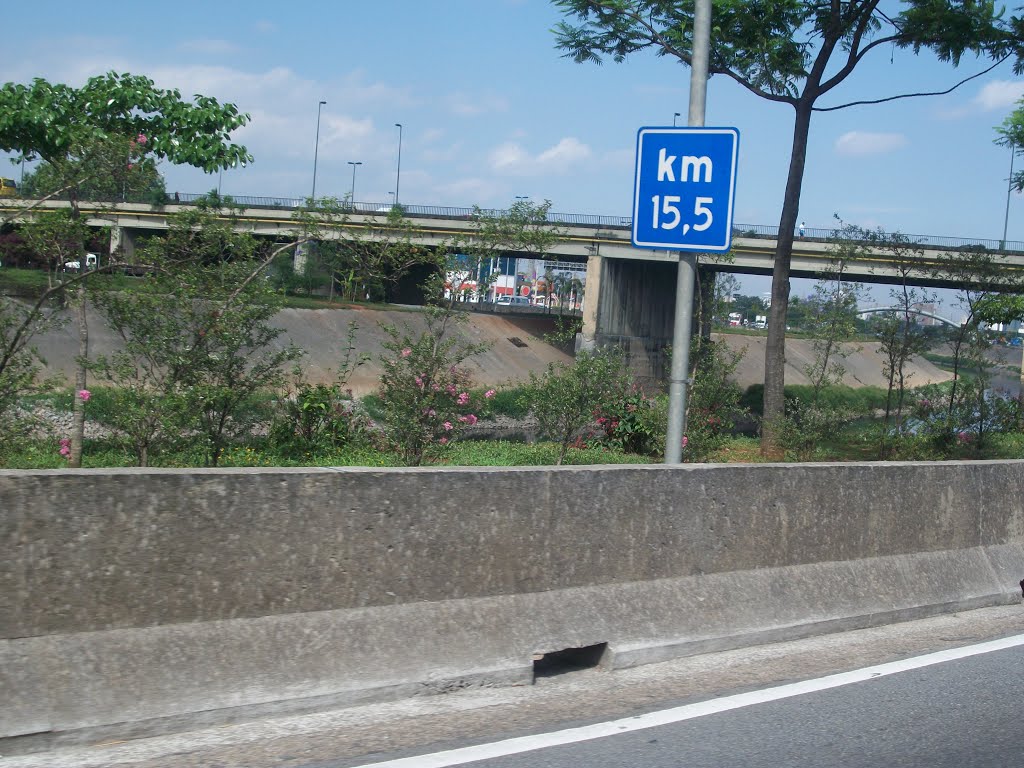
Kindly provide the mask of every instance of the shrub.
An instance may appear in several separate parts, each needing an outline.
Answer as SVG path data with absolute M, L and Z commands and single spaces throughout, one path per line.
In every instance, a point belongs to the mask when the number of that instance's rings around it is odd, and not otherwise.
M 530 374 L 530 382 L 521 400 L 529 405 L 538 422 L 542 433 L 560 445 L 560 451 L 557 464 L 563 463 L 569 447 L 576 439 L 581 447 L 585 441 L 584 430 L 594 425 L 595 419 L 610 411 L 629 396 L 633 386 L 632 377 L 620 352 L 616 349 L 607 348 L 589 352 L 580 352 L 572 366 L 550 363 L 542 375 Z
M 465 427 L 475 424 L 486 409 L 489 398 L 496 394 L 489 389 L 481 399 L 471 394 L 472 382 L 470 374 L 458 366 L 468 357 L 485 349 L 485 345 L 468 343 L 460 335 L 452 333 L 452 325 L 465 322 L 465 315 L 449 309 L 428 308 L 425 312 L 427 328 L 417 336 L 407 328 L 402 332 L 393 326 L 382 326 L 391 339 L 383 344 L 392 355 L 382 357 L 383 370 L 379 392 L 382 405 L 381 421 L 387 440 L 408 465 L 420 465 L 428 452 L 442 449 L 458 436 Z

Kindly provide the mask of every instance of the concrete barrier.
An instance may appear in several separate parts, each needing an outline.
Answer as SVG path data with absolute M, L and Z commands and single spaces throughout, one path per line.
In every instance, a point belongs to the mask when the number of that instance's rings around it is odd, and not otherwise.
M 569 648 L 603 646 L 603 666 L 624 667 L 686 654 L 856 627 L 1017 600 L 1024 569 L 1024 461 L 968 463 L 636 466 L 493 469 L 352 469 L 0 471 L 0 754 L 106 738 L 142 735 L 278 712 L 294 712 L 473 685 L 529 683 L 535 656 Z

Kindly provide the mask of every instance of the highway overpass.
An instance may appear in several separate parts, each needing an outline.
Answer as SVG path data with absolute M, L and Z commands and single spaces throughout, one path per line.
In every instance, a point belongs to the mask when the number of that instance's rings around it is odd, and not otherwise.
M 566 234 L 543 258 L 586 264 L 586 292 L 582 344 L 611 342 L 622 346 L 639 377 L 662 378 L 665 347 L 671 343 L 675 301 L 677 252 L 634 248 L 631 242 L 630 218 L 577 214 L 548 214 L 552 227 L 559 227 Z M 170 215 L 190 206 L 201 195 L 175 194 L 176 201 L 160 206 L 136 202 L 82 203 L 81 207 L 91 225 L 111 229 L 111 250 L 130 260 L 136 237 L 167 229 Z M 921 250 L 913 255 L 910 282 L 931 287 L 956 287 L 956 282 L 935 273 L 941 259 L 956 250 L 981 246 L 1002 263 L 1010 282 L 1024 280 L 1024 242 L 908 235 L 909 240 L 921 243 Z M 701 276 L 716 272 L 770 275 L 773 267 L 777 226 L 736 224 L 730 253 L 724 255 L 704 254 L 697 257 Z M 435 248 L 457 237 L 468 238 L 474 230 L 474 208 L 403 205 L 404 214 L 412 222 L 414 242 Z M 232 198 L 241 207 L 236 227 L 261 237 L 286 240 L 298 232 L 293 216 L 303 200 L 274 197 Z M 811 229 L 793 243 L 791 277 L 816 278 L 835 269 L 840 253 L 828 230 Z M 900 280 L 891 255 L 883 249 L 853 243 L 841 252 L 845 279 L 875 283 L 892 283 Z M 384 233 L 389 208 L 386 204 L 354 203 L 350 212 L 326 228 L 325 237 L 346 238 L 346 232 L 360 230 L 372 237 L 375 230 Z M 12 200 L 0 205 L 0 216 L 17 221 L 38 201 Z M 66 207 L 67 201 L 48 201 L 37 205 L 39 210 Z M 483 213 L 493 215 L 501 212 L 487 210 Z
M 549 220 L 567 234 L 548 255 L 561 260 L 584 262 L 593 257 L 676 263 L 676 251 L 640 249 L 630 243 L 630 218 L 584 214 L 549 214 Z M 130 202 L 98 203 L 82 202 L 81 207 L 92 226 L 111 228 L 113 248 L 120 246 L 130 252 L 134 239 L 141 234 L 168 229 L 168 216 L 190 206 L 201 195 L 178 195 L 178 201 L 162 206 Z M 931 274 L 943 255 L 961 248 L 981 246 L 996 255 L 1012 274 L 1024 274 L 1024 242 L 949 237 L 930 235 L 907 235 L 909 240 L 922 243 L 914 283 L 951 288 L 951 283 Z M 728 273 L 771 275 L 778 227 L 760 224 L 736 224 L 729 255 L 700 254 L 699 263 Z M 243 208 L 238 218 L 238 227 L 262 237 L 287 238 L 296 233 L 293 215 L 302 200 L 277 197 L 241 197 L 232 199 Z M 403 210 L 414 227 L 415 239 L 423 245 L 439 245 L 454 236 L 466 236 L 472 233 L 474 208 L 403 205 Z M 831 230 L 811 229 L 793 244 L 792 277 L 815 278 L 832 269 L 838 253 Z M 882 249 L 864 247 L 843 255 L 844 274 L 851 280 L 884 283 L 899 280 L 890 256 Z M 387 204 L 359 203 L 326 237 L 345 238 L 345 231 L 380 227 L 387 216 Z M 37 206 L 42 209 L 67 208 L 67 201 L 10 200 L 0 206 L 1 215 L 18 219 L 23 209 Z M 489 215 L 501 212 L 486 210 Z

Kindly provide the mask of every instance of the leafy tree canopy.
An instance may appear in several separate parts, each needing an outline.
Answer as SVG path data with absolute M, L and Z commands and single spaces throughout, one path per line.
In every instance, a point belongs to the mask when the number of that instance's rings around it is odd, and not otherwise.
M 1004 120 L 1003 124 L 996 129 L 998 136 L 996 143 L 1003 145 L 1010 145 L 1013 152 L 1020 156 L 1024 156 L 1024 99 L 1020 99 L 1016 109 Z M 1024 168 L 1014 174 L 1011 180 L 1014 189 L 1018 191 L 1024 191 Z
M 213 98 L 195 94 L 192 101 L 184 101 L 178 89 L 160 90 L 148 77 L 111 72 L 89 79 L 81 89 L 36 78 L 29 86 L 8 82 L 0 90 L 0 149 L 21 153 L 27 159 L 38 157 L 50 162 L 57 162 L 78 152 L 82 146 L 114 136 L 129 137 L 147 136 L 147 152 L 156 158 L 193 166 L 212 172 L 253 161 L 245 147 L 230 143 L 230 133 L 246 124 L 250 118 L 231 103 L 221 104 Z
M 164 179 L 154 158 L 146 154 L 146 143 L 143 136 L 127 139 L 119 137 L 95 143 L 88 147 L 84 155 L 70 159 L 70 166 L 92 172 L 81 176 L 82 182 L 76 186 L 78 199 L 100 202 L 122 200 L 160 204 L 166 203 L 166 189 Z M 61 193 L 67 185 L 64 175 L 68 169 L 65 165 L 43 161 L 37 168 L 27 174 L 21 187 L 23 197 L 39 198 Z
M 930 0 L 910 0 L 896 16 L 886 13 L 880 0 L 856 2 L 801 2 L 797 0 L 714 0 L 709 73 L 725 75 L 765 99 L 790 103 L 824 94 L 842 82 L 871 50 L 892 45 L 916 51 L 928 47 L 942 60 L 958 64 L 965 53 L 994 54 L 1001 60 L 1012 54 L 1014 39 L 1008 24 L 1002 24 L 994 2 Z M 630 54 L 648 48 L 689 65 L 692 55 L 694 0 L 554 0 L 554 4 L 580 24 L 559 23 L 555 29 L 559 47 L 577 62 L 600 62 L 605 55 L 620 63 Z

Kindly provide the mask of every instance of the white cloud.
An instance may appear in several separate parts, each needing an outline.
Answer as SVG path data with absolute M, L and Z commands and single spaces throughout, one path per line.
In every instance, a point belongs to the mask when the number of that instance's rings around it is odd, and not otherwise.
M 229 41 L 218 39 L 198 39 L 182 42 L 178 47 L 185 52 L 203 55 L 223 55 L 235 53 L 240 50 L 239 46 Z
M 990 111 L 1012 107 L 1024 96 L 1024 81 L 1009 81 L 997 80 L 986 84 L 971 102 L 985 111 Z
M 851 131 L 842 135 L 836 140 L 835 149 L 838 154 L 845 155 L 858 156 L 887 153 L 906 146 L 908 142 L 906 136 L 900 133 L 871 132 L 863 131 Z
M 447 101 L 452 112 L 456 115 L 464 117 L 473 117 L 479 115 L 508 112 L 509 107 L 508 101 L 501 97 L 492 95 L 476 96 L 470 96 L 461 92 L 457 92 L 448 96 Z
M 497 147 L 490 155 L 491 168 L 497 172 L 524 176 L 548 173 L 563 173 L 571 167 L 589 159 L 592 155 L 591 149 L 573 136 L 562 139 L 555 145 L 534 156 L 531 155 L 517 143 L 509 142 Z

